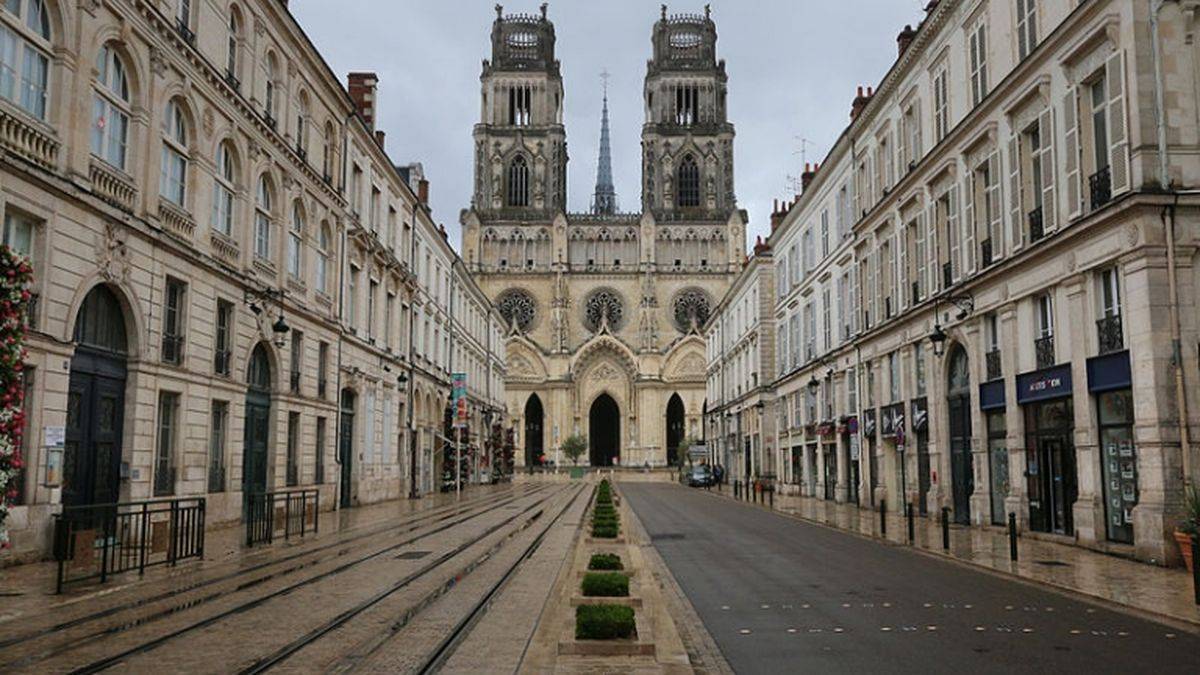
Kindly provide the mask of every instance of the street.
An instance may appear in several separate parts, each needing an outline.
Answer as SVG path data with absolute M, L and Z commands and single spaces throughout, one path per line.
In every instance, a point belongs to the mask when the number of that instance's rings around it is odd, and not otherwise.
M 912 551 L 772 513 L 697 490 L 674 485 L 624 483 L 622 489 L 656 547 L 733 669 L 739 673 L 774 672 L 1086 672 L 1163 672 L 1172 668 L 1195 670 L 1200 638 L 1187 632 Z

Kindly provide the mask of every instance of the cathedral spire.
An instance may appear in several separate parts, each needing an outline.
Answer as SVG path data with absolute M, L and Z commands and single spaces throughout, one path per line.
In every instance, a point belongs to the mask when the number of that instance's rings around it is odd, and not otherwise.
M 617 212 L 617 199 L 613 182 L 609 124 L 607 100 L 607 88 L 610 74 L 606 71 L 601 74 L 603 85 L 603 103 L 599 155 L 596 186 L 593 199 L 592 212 L 597 215 L 610 215 Z

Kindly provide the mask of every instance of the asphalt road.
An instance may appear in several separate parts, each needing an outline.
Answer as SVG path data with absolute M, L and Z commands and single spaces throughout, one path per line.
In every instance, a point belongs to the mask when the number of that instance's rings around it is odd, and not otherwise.
M 1098 673 L 1200 672 L 1200 636 L 925 555 L 783 516 L 676 485 L 624 483 L 620 488 L 648 531 L 656 547 L 732 667 L 739 673 L 933 673 L 1091 672 Z

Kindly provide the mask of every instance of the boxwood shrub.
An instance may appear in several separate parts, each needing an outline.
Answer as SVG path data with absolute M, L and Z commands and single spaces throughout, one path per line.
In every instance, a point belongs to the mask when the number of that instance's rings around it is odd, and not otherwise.
M 588 573 L 582 578 L 581 590 L 585 597 L 627 597 L 629 593 L 629 579 L 626 575 L 614 572 L 604 572 L 602 573 Z
M 583 605 L 576 608 L 576 620 L 575 635 L 576 639 L 607 640 L 633 638 L 636 628 L 633 608 L 619 605 Z
M 589 561 L 588 570 L 624 570 L 623 564 L 619 555 L 608 553 L 598 553 L 592 555 Z
M 594 538 L 607 539 L 616 539 L 618 532 L 618 526 L 615 524 L 609 524 L 594 524 L 592 528 L 592 535 Z

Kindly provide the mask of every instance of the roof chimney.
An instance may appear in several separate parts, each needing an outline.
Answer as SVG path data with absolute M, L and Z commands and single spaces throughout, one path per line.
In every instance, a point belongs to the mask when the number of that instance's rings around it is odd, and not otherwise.
M 918 33 L 911 25 L 907 25 L 899 34 L 897 38 L 898 50 L 898 56 L 902 57 L 912 43 Z
M 811 166 L 807 162 L 804 171 L 801 175 L 801 182 L 802 190 L 806 193 L 816 174 L 816 168 Z
M 756 238 L 756 242 L 754 248 L 755 255 L 761 255 L 771 250 L 771 246 L 763 241 L 761 235 Z
M 775 199 L 773 202 L 773 207 L 770 219 L 772 233 L 779 227 L 786 213 L 786 210 L 781 210 L 779 200 Z
M 428 206 L 429 202 L 429 181 L 423 178 L 418 181 L 418 189 L 417 194 L 419 202 L 424 205 Z
M 348 80 L 349 94 L 356 107 L 357 111 L 371 131 L 375 131 L 378 77 L 375 73 L 363 72 L 349 73 Z
M 873 95 L 873 89 L 868 87 L 865 92 L 863 86 L 857 87 L 857 94 L 852 104 L 851 121 L 855 120 L 863 112 Z

